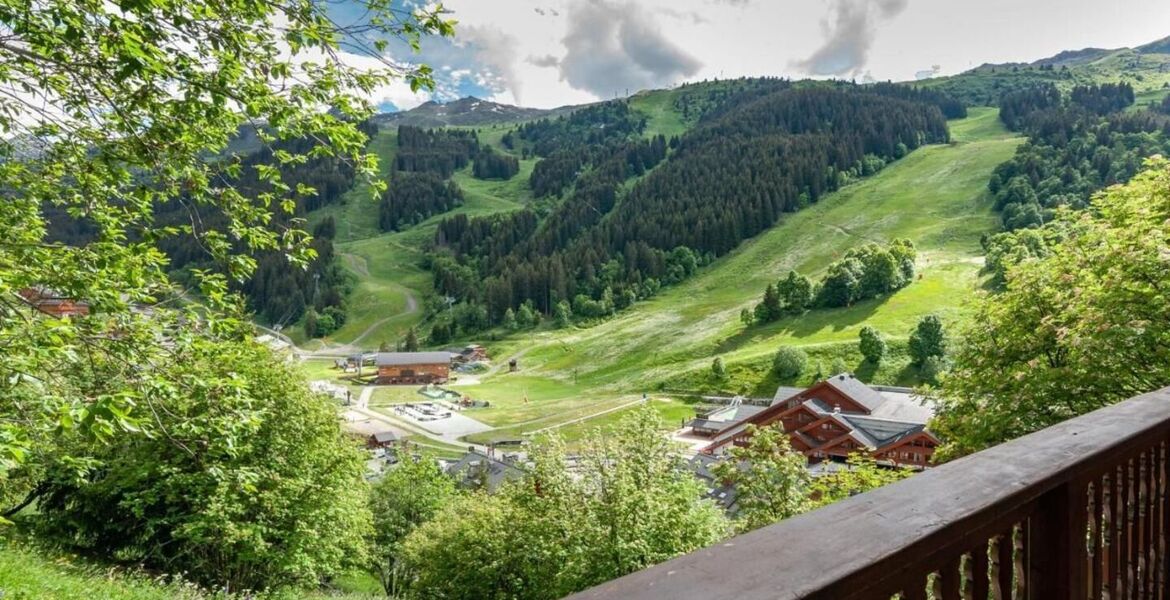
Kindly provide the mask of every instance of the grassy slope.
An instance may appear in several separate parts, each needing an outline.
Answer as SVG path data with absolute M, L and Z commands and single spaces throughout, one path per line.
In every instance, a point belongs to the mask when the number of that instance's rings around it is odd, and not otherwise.
M 5 600 L 200 600 L 222 597 L 203 594 L 189 586 L 156 580 L 138 575 L 127 575 L 102 565 L 90 564 L 80 559 L 65 557 L 52 558 L 39 552 L 8 546 L 0 539 L 0 596 Z M 353 600 L 369 598 L 383 598 L 378 585 L 369 575 L 356 574 L 335 582 L 339 587 L 350 591 L 331 593 L 312 591 L 287 591 L 264 596 L 272 600 L 312 599 L 335 598 Z
M 936 311 L 954 322 L 979 284 L 979 237 L 996 226 L 984 186 L 993 167 L 1010 157 L 1020 140 L 1002 128 L 993 109 L 974 109 L 970 118 L 952 123 L 955 143 L 920 149 L 879 174 L 823 199 L 818 205 L 792 215 L 688 281 L 608 321 L 586 329 L 548 331 L 518 336 L 491 347 L 498 359 L 521 352 L 522 374 L 496 374 L 474 388 L 475 393 L 500 405 L 482 412 L 488 422 L 512 423 L 519 406 L 532 415 L 534 403 L 546 414 L 567 411 L 550 419 L 572 419 L 580 406 L 608 406 L 633 397 L 657 383 L 705 372 L 713 356 L 720 355 L 763 393 L 776 382 L 768 381 L 762 366 L 780 344 L 795 344 L 815 351 L 823 347 L 853 346 L 860 326 L 870 323 L 898 342 L 921 316 Z M 739 310 L 754 304 L 765 286 L 791 268 L 815 275 L 853 245 L 907 236 L 919 246 L 921 278 L 896 294 L 842 309 L 819 310 L 761 327 L 744 328 L 738 319 Z M 879 380 L 904 383 L 913 375 L 896 368 L 872 374 Z M 539 389 L 538 398 L 529 391 L 529 404 L 516 399 L 531 389 Z
M 314 212 L 310 217 L 313 223 L 332 215 L 337 223 L 336 249 L 346 268 L 354 274 L 358 283 L 348 300 L 348 319 L 346 325 L 323 341 L 306 341 L 299 326 L 287 331 L 294 341 L 311 349 L 332 343 L 348 343 L 369 330 L 360 343 L 366 347 L 377 347 L 381 341 L 393 342 L 402 338 L 408 328 L 417 324 L 422 317 L 421 302 L 431 288 L 431 275 L 418 266 L 423 257 L 423 246 L 432 239 L 438 222 L 442 219 L 456 214 L 483 215 L 519 209 L 532 199 L 527 183 L 536 160 L 521 160 L 519 174 L 507 181 L 484 181 L 472 177 L 470 165 L 452 177 L 464 192 L 465 204 L 457 209 L 433 217 L 405 231 L 384 233 L 378 228 L 378 202 L 367 185 L 359 185 L 343 196 L 342 202 Z M 370 142 L 369 150 L 378 154 L 381 177 L 388 178 L 392 169 L 397 140 L 396 130 L 382 131 Z M 504 130 L 492 129 L 481 134 L 484 142 L 496 145 Z M 418 310 L 407 312 L 411 297 L 418 306 Z

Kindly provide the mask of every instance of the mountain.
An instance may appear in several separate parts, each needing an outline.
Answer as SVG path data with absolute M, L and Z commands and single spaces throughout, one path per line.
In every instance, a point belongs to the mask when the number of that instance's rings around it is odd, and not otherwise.
M 1159 101 L 1170 87 L 1170 37 L 1131 48 L 1102 49 L 1094 47 L 1064 51 L 1052 56 L 1028 62 L 986 64 L 955 75 L 934 78 L 913 82 L 916 86 L 932 88 L 950 93 L 970 105 L 995 105 L 1004 92 L 1031 86 L 1040 83 L 1050 83 L 1067 93 L 1075 86 L 1108 83 L 1127 82 L 1137 91 L 1138 105 L 1144 105 L 1151 101 Z
M 556 116 L 570 112 L 579 107 L 569 106 L 552 109 L 528 108 L 498 103 L 470 96 L 447 103 L 439 103 L 432 100 L 407 111 L 378 114 L 373 120 L 380 125 L 406 125 L 422 127 L 468 126 L 472 127 L 532 120 L 549 116 Z

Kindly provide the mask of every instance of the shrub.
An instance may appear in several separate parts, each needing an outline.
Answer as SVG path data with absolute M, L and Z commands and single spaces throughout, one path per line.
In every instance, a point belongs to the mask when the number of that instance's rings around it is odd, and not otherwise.
M 774 370 L 779 377 L 784 380 L 797 378 L 804 370 L 808 361 L 808 355 L 803 351 L 794 347 L 785 346 L 780 349 L 775 356 L 773 363 Z

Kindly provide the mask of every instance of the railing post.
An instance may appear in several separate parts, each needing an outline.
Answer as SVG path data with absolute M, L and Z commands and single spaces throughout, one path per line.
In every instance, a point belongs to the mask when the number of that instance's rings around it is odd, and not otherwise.
M 1039 499 L 1035 511 L 1028 520 L 1028 537 L 1026 563 L 1026 592 L 1029 599 L 1057 598 L 1080 599 L 1087 598 L 1087 559 L 1086 534 L 1088 525 L 1086 503 L 1088 486 L 1085 482 L 1074 480 L 1053 489 Z

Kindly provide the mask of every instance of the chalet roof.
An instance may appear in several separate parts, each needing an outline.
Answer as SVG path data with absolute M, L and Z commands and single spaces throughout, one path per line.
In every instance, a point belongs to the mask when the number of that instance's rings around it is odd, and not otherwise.
M 886 388 L 880 390 L 881 395 L 887 400 L 871 412 L 870 416 L 880 418 L 920 423 L 927 423 L 934 416 L 933 405 L 909 391 L 896 391 Z
M 734 406 L 728 406 L 717 409 L 704 416 L 696 417 L 687 424 L 692 427 L 720 430 L 750 417 L 763 411 L 767 407 L 745 404 Z
M 869 415 L 845 412 L 837 413 L 835 407 L 814 396 L 803 401 L 801 405 L 820 415 L 837 414 L 842 422 L 850 426 L 857 440 L 873 448 L 888 445 L 901 437 L 925 430 L 925 425 L 933 415 L 932 406 L 921 401 L 908 388 L 871 387 L 847 373 L 834 376 L 824 382 L 870 411 Z M 707 449 L 713 449 L 725 444 L 743 432 L 748 427 L 749 415 L 721 429 L 714 437 Z M 791 392 L 796 388 L 780 387 L 768 409 L 771 418 L 784 408 L 783 401 L 797 395 L 801 391 Z
M 850 414 L 839 414 L 840 418 L 852 426 L 854 435 L 872 449 L 884 446 L 902 437 L 924 430 L 924 424 L 918 423 L 897 421 Z
M 525 474 L 524 470 L 517 466 L 489 457 L 481 452 L 469 451 L 458 460 L 447 467 L 447 473 L 456 477 L 460 484 L 468 487 L 474 485 L 482 469 L 486 476 L 485 481 L 486 488 L 489 492 L 493 492 L 506 482 L 522 478 Z
M 710 455 L 698 454 L 687 462 L 685 466 L 706 487 L 705 497 L 714 501 L 728 513 L 734 515 L 738 509 L 738 493 L 734 485 L 725 485 L 715 476 L 711 469 L 724 459 Z
M 433 364 L 441 364 L 450 363 L 452 354 L 448 352 L 437 351 L 439 352 L 380 352 L 376 354 L 375 362 L 377 366 L 399 366 Z
M 779 386 L 770 405 L 775 405 L 784 401 L 804 391 L 804 388 L 785 386 Z
M 399 440 L 399 436 L 395 432 L 386 430 L 388 431 L 380 431 L 376 432 L 371 436 L 375 442 L 382 443 L 393 442 Z
M 887 400 L 881 393 L 862 382 L 849 373 L 842 373 L 826 379 L 825 383 L 866 408 L 871 413 Z

